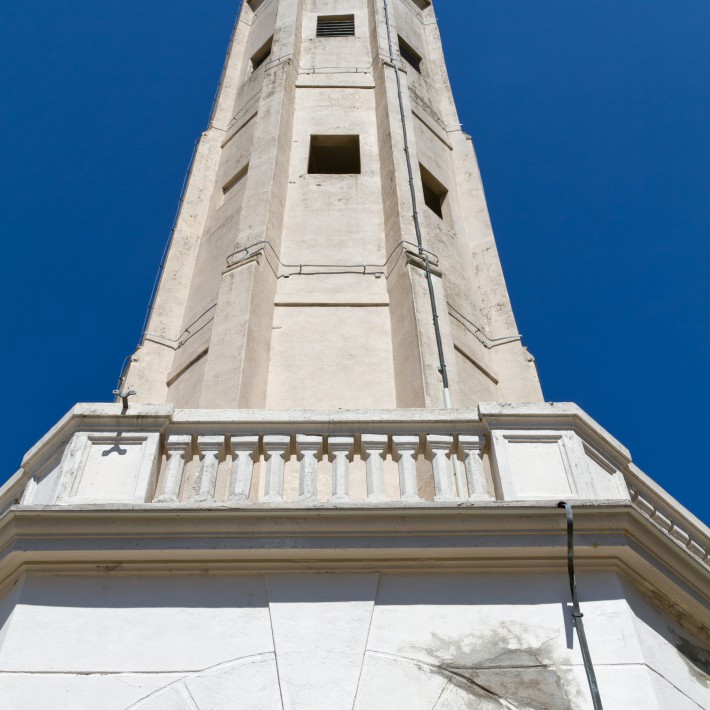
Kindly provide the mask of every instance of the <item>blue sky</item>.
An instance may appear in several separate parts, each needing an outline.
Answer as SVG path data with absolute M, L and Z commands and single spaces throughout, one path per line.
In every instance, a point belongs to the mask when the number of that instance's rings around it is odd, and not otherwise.
M 438 12 L 451 79 L 463 127 L 474 137 L 499 248 L 520 330 L 537 360 L 547 400 L 576 402 L 632 450 L 635 462 L 702 519 L 710 520 L 707 443 L 710 420 L 708 265 L 710 254 L 710 6 L 707 0 L 599 0 L 595 2 L 534 0 L 439 0 Z M 204 129 L 236 11 L 236 0 L 124 0 L 119 3 L 82 0 L 4 4 L 0 11 L 1 213 L 5 265 L 0 285 L 4 308 L 2 480 L 16 471 L 23 453 L 77 401 L 109 401 L 121 364 L 138 340 L 150 289 L 171 223 L 193 143 Z

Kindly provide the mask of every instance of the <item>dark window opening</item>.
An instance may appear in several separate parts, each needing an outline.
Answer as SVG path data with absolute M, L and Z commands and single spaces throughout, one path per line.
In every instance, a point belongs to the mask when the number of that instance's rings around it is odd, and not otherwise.
M 419 73 L 421 73 L 421 65 L 422 59 L 417 52 L 400 37 L 398 37 L 400 54 L 401 58 L 409 64 Z
M 308 170 L 309 174 L 360 174 L 361 169 L 359 135 L 317 135 L 311 137 Z
M 256 12 L 259 8 L 265 1 L 266 0 L 247 0 L 247 5 L 251 8 L 252 12 Z
M 424 198 L 426 206 L 440 218 L 444 219 L 443 209 L 448 191 L 427 169 L 420 165 L 420 169 Z
M 256 71 L 269 57 L 271 53 L 273 37 L 272 37 L 251 57 L 252 71 Z
M 316 37 L 335 37 L 354 36 L 355 32 L 354 15 L 341 15 L 337 16 L 319 16 L 317 19 L 317 26 Z
M 413 2 L 421 11 L 425 10 L 432 5 L 430 0 L 413 0 Z

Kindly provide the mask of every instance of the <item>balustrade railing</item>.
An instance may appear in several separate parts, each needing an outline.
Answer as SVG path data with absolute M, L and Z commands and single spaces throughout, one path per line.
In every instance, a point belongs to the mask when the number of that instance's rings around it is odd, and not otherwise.
M 555 504 L 560 500 L 597 501 L 609 505 L 631 506 L 703 563 L 709 565 L 710 538 L 706 527 L 632 465 L 628 451 L 573 404 L 481 404 L 477 410 L 334 410 L 312 411 L 224 410 L 176 410 L 170 405 L 135 405 L 125 414 L 119 405 L 78 405 L 27 454 L 20 469 L 0 490 L 0 516 L 13 507 L 130 506 L 163 508 L 256 507 L 358 507 L 495 506 L 496 502 Z
M 294 432 L 290 434 L 235 435 L 202 435 L 168 434 L 164 436 L 164 453 L 154 491 L 148 498 L 157 504 L 273 504 L 290 503 L 296 505 L 407 502 L 443 502 L 494 500 L 494 487 L 484 452 L 485 436 L 456 434 L 403 434 L 359 433 L 330 435 Z

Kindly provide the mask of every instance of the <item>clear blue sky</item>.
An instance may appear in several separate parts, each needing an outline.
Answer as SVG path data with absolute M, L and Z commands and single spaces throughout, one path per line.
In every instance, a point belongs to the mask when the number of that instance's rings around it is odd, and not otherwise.
M 438 13 L 461 122 L 475 140 L 502 260 L 521 332 L 537 359 L 547 400 L 577 402 L 630 449 L 638 465 L 705 521 L 710 520 L 708 445 L 710 388 L 706 359 L 710 344 L 708 266 L 710 251 L 710 3 L 706 0 L 568 0 L 439 0 Z M 1 479 L 14 473 L 24 452 L 77 401 L 109 401 L 123 360 L 134 349 L 192 145 L 205 125 L 237 7 L 237 0 L 125 0 L 4 3 L 0 11 L 2 185 L 0 192 L 3 240 L 3 447 Z

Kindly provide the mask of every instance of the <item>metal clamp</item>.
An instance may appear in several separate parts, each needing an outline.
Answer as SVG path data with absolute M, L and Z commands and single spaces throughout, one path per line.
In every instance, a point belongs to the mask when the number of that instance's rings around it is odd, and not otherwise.
M 113 391 L 113 394 L 120 398 L 122 401 L 123 410 L 122 413 L 126 413 L 129 405 L 128 398 L 138 393 L 133 389 L 127 390 L 120 390 L 118 389 Z

